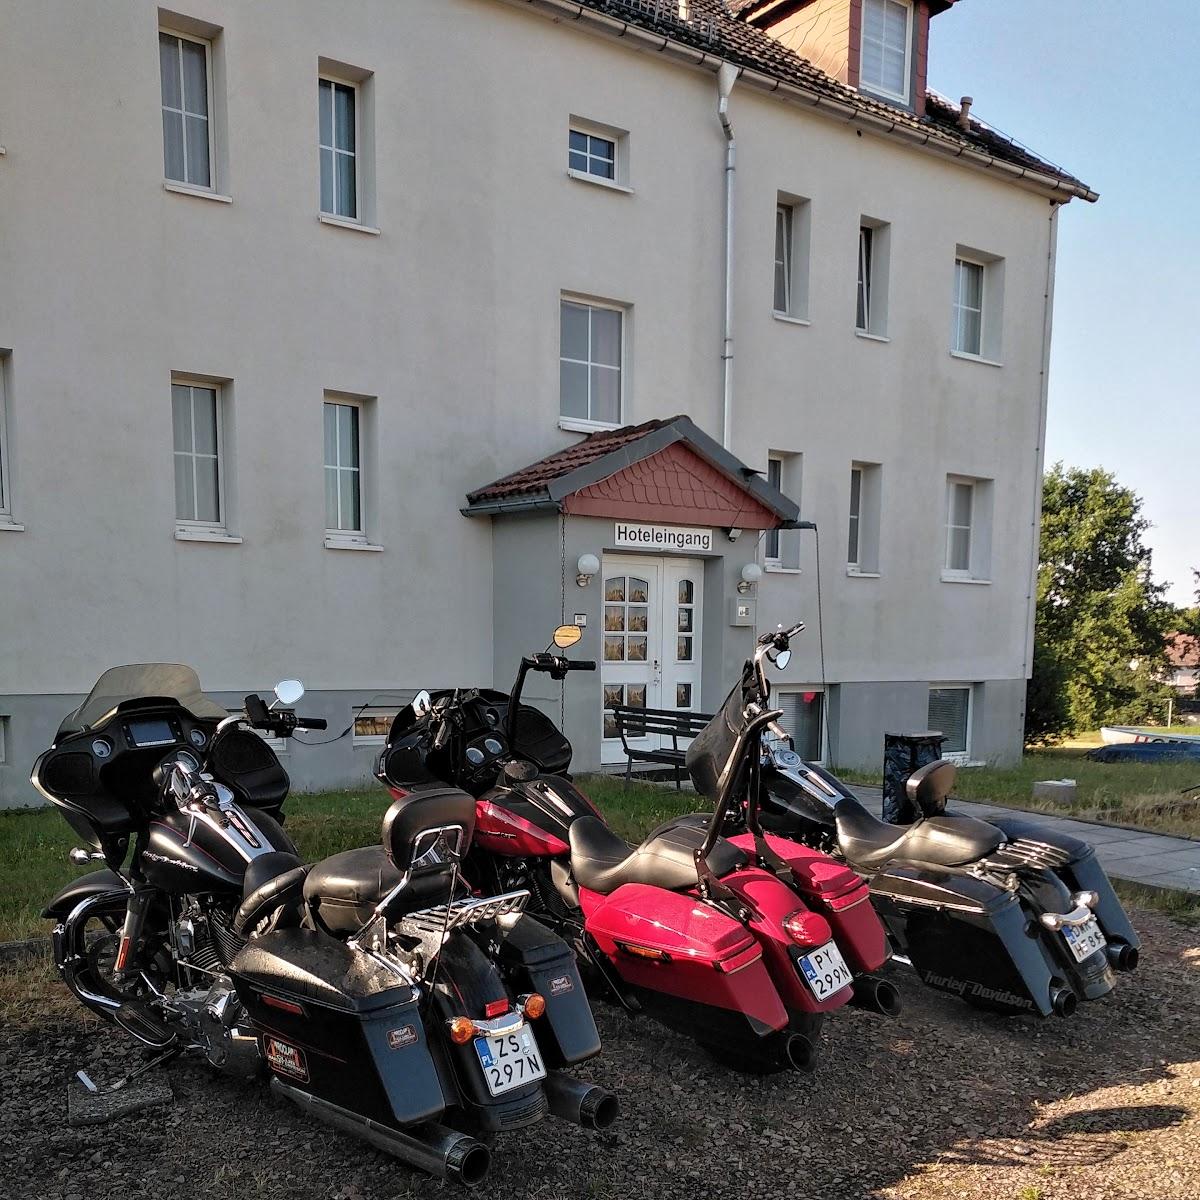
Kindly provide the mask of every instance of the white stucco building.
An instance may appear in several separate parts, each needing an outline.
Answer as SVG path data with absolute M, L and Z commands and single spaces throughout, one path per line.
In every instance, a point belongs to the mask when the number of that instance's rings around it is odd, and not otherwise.
M 310 688 L 303 711 L 330 719 L 325 746 L 292 745 L 285 760 L 298 786 L 344 785 L 368 778 L 381 721 L 420 686 L 507 683 L 520 652 L 542 646 L 560 615 L 588 618 L 579 656 L 602 660 L 602 677 L 570 676 L 564 709 L 580 769 L 613 755 L 603 727 L 602 699 L 712 710 L 756 631 L 802 617 L 810 627 L 781 683 L 803 748 L 834 763 L 878 763 L 884 729 L 942 727 L 964 757 L 1001 760 L 1019 754 L 1030 640 L 1058 207 L 1094 192 L 925 92 L 926 45 L 950 0 L 519 0 L 190 1 L 178 12 L 137 0 L 101 5 L 0 0 L 0 806 L 35 802 L 27 772 L 60 720 L 105 668 L 120 662 L 185 661 L 228 703 L 292 674 Z M 536 504 L 467 503 L 490 483 L 598 432 L 675 417 L 626 457 L 654 477 L 591 480 L 588 504 L 545 487 Z M 692 468 L 737 511 L 740 487 L 758 524 L 688 500 Z M 682 548 L 616 536 L 620 521 L 695 530 Z M 820 602 L 814 530 L 775 527 L 796 512 L 820 532 Z M 579 586 L 578 559 L 591 553 L 601 569 Z M 727 178 L 733 195 L 726 318 Z M 669 466 L 674 492 L 646 492 Z

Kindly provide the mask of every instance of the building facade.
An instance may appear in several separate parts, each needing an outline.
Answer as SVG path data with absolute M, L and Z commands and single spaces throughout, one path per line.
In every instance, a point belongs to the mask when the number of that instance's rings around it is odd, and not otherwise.
M 925 90 L 926 43 L 947 0 L 834 0 L 723 5 L 713 0 L 365 0 L 352 6 L 193 0 L 180 12 L 133 0 L 102 7 L 0 0 L 0 806 L 36 803 L 27 773 L 62 718 L 106 668 L 120 662 L 187 661 L 223 703 L 295 675 L 310 689 L 302 711 L 329 719 L 329 734 L 291 743 L 284 760 L 299 788 L 366 781 L 388 716 L 419 687 L 508 683 L 520 653 L 543 646 L 560 616 L 588 618 L 578 653 L 603 667 L 532 698 L 565 715 L 580 770 L 614 757 L 603 700 L 713 710 L 757 631 L 805 619 L 779 694 L 805 751 L 835 764 L 878 764 L 884 729 L 942 727 L 951 751 L 974 761 L 1019 755 L 1029 653 L 1058 208 L 1093 192 Z M 687 509 L 687 486 L 656 503 L 635 471 L 587 514 L 553 499 L 534 511 L 483 510 L 467 496 L 590 437 L 682 415 L 696 431 L 643 471 L 701 478 L 714 494 L 778 497 L 752 521 Z

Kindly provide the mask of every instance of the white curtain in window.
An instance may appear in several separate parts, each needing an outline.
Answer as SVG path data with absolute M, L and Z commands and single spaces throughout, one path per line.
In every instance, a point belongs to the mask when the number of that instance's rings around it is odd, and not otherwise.
M 908 57 L 909 5 L 895 0 L 865 0 L 863 10 L 861 81 L 867 85 L 896 96 L 908 96 Z

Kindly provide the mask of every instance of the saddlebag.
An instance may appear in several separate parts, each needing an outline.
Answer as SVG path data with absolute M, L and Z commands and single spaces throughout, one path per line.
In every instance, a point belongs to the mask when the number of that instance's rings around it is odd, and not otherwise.
M 370 959 L 324 933 L 298 929 L 270 932 L 245 944 L 229 967 L 240 999 L 260 1040 L 264 1059 L 271 1072 L 292 1087 L 394 1128 L 438 1117 L 448 1107 L 413 989 Z

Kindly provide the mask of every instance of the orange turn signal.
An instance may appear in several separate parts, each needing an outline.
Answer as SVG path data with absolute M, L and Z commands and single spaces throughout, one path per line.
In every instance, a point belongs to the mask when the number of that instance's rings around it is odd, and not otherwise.
M 544 997 L 537 993 L 531 993 L 523 998 L 523 1011 L 525 1016 L 531 1019 L 536 1019 L 544 1015 L 546 1004 Z
M 474 1024 L 469 1018 L 462 1016 L 456 1016 L 447 1022 L 447 1028 L 451 1041 L 458 1045 L 463 1045 L 470 1041 L 476 1034 L 476 1028 Z

